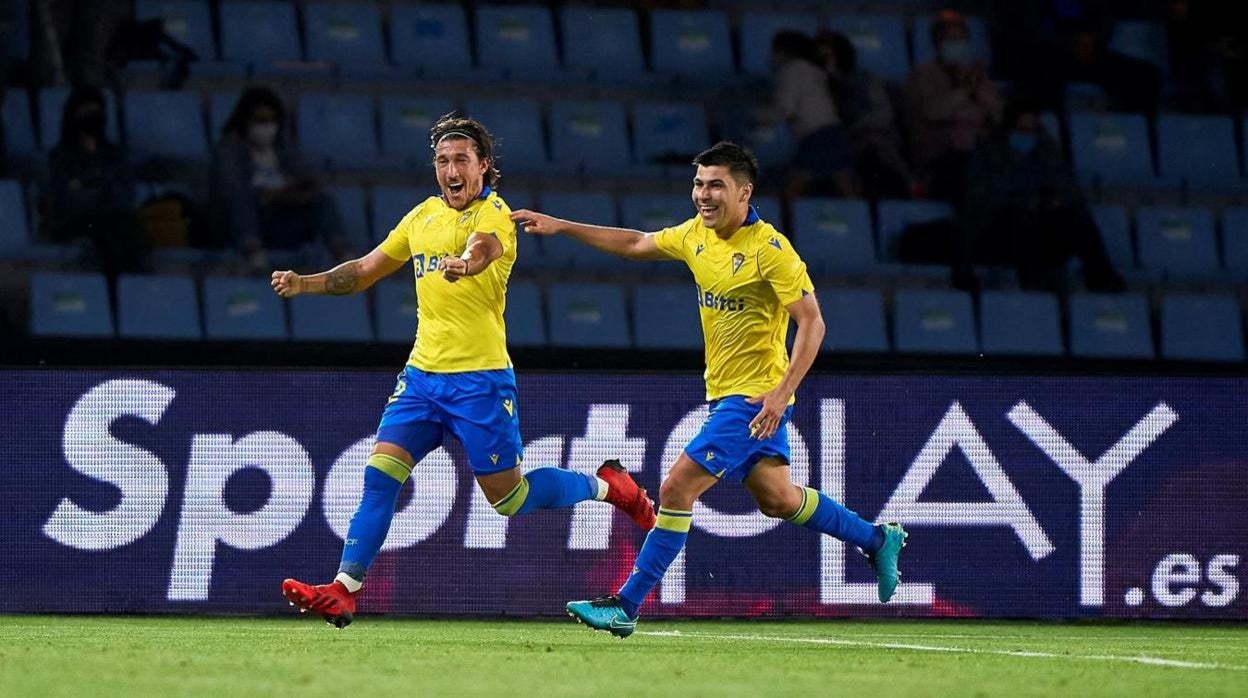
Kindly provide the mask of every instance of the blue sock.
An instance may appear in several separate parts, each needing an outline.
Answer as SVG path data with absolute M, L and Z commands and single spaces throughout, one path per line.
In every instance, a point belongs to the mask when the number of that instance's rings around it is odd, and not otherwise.
M 826 534 L 859 547 L 868 553 L 874 553 L 883 543 L 883 532 L 853 512 L 824 494 L 807 486 L 803 490 L 803 503 L 796 513 L 787 520 L 792 523 Z
M 339 570 L 361 583 L 385 539 L 395 512 L 399 492 L 410 471 L 406 464 L 396 458 L 382 454 L 374 454 L 369 458 L 364 477 L 364 490 L 356 512 L 352 517 L 343 549 Z
M 636 618 L 640 607 L 647 596 L 659 582 L 670 565 L 684 547 L 691 524 L 691 511 L 683 511 L 660 508 L 655 527 L 649 532 L 636 560 L 633 572 L 618 592 L 621 606 L 630 618 Z
M 528 471 L 510 493 L 492 505 L 497 512 L 507 517 L 543 509 L 564 508 L 594 498 L 598 491 L 598 481 L 594 476 L 554 467 L 543 467 Z

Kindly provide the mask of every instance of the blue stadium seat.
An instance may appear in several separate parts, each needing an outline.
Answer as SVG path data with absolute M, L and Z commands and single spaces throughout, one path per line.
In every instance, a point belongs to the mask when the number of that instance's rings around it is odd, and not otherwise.
M 679 194 L 666 195 L 652 194 L 630 194 L 621 197 L 621 223 L 622 227 L 648 232 L 655 232 L 663 228 L 677 225 L 693 217 L 695 213 L 690 196 Z
M 1241 308 L 1232 295 L 1167 294 L 1162 300 L 1161 313 L 1161 356 L 1167 359 L 1217 361 L 1243 361 L 1245 357 Z
M 417 324 L 418 302 L 414 283 L 410 275 L 400 273 L 374 286 L 374 319 L 379 341 L 411 344 L 414 340 Z
M 795 201 L 792 208 L 794 244 L 814 274 L 825 274 L 840 270 L 858 270 L 870 267 L 875 264 L 875 245 L 868 205 L 865 201 L 818 198 L 806 198 Z
M 525 71 L 558 69 L 552 17 L 548 8 L 538 5 L 509 5 L 505 6 L 483 5 L 476 10 L 475 33 L 479 62 L 481 66 Z
M 552 192 L 541 195 L 538 206 L 542 212 L 558 217 L 592 224 L 616 227 L 620 225 L 614 198 L 608 193 L 567 193 Z M 570 269 L 596 271 L 624 269 L 631 262 L 599 251 L 583 243 L 563 235 L 543 236 L 542 243 L 543 253 L 537 266 L 555 269 Z
M 404 95 L 388 94 L 380 98 L 381 132 L 381 151 L 386 155 L 411 163 L 427 164 L 431 158 L 429 130 L 438 118 L 454 110 L 454 104 L 450 99 L 413 97 Z
M 889 81 L 898 82 L 904 81 L 910 70 L 905 27 L 901 16 L 885 15 L 838 15 L 830 18 L 828 24 L 830 28 L 845 35 L 856 48 L 859 66 Z
M 1170 68 L 1166 40 L 1166 29 L 1161 23 L 1150 21 L 1118 21 L 1113 27 L 1109 42 L 1109 48 L 1130 57 L 1149 62 L 1165 72 Z
M 219 4 L 222 58 L 229 61 L 256 63 L 268 63 L 286 61 L 298 61 L 302 59 L 294 4 L 290 2 L 262 0 L 238 0 Z
M 1161 174 L 1168 179 L 1181 180 L 1198 190 L 1235 186 L 1241 181 L 1233 121 L 1225 116 L 1202 116 L 1165 114 L 1158 117 L 1158 160 Z
M 941 202 L 900 200 L 881 200 L 878 205 L 879 223 L 879 259 L 886 261 L 896 260 L 896 240 L 907 227 L 912 224 L 924 223 L 953 217 L 954 213 L 952 206 Z
M 372 248 L 372 236 L 368 224 L 366 203 L 363 190 L 360 186 L 336 185 L 327 188 L 327 192 L 333 201 L 343 227 L 343 232 L 354 251 L 361 254 L 366 252 Z
M 241 92 L 236 90 L 227 90 L 225 91 L 211 93 L 208 102 L 208 116 L 209 142 L 215 148 L 221 137 L 223 128 L 239 99 Z
M 896 349 L 900 352 L 912 353 L 974 354 L 978 351 L 974 313 L 970 294 L 959 291 L 916 290 L 898 290 L 895 295 L 893 307 Z
M 712 10 L 672 10 L 661 9 L 651 12 L 650 43 L 650 55 L 655 71 L 696 80 L 701 83 L 730 81 L 735 74 L 728 19 L 724 13 Z
M 117 311 L 119 335 L 123 338 L 158 339 L 200 339 L 203 335 L 200 325 L 199 305 L 194 280 L 187 276 L 144 276 L 124 274 L 117 278 Z
M 824 349 L 839 352 L 889 352 L 882 293 L 875 289 L 843 288 L 825 288 L 819 290 L 819 299 L 825 322 L 826 330 L 822 345 Z
M 0 183 L 0 256 L 9 256 L 26 250 L 32 243 L 25 201 L 21 183 L 16 180 L 2 179 Z
M 214 61 L 217 57 L 212 30 L 211 12 L 208 0 L 138 0 L 135 4 L 135 17 L 140 20 L 145 20 L 158 18 L 162 19 L 164 29 L 171 37 L 195 51 L 201 61 Z
M 37 153 L 39 149 L 34 130 L 31 107 L 27 91 L 19 89 L 7 89 L 4 94 L 0 106 L 0 119 L 3 123 L 4 146 L 10 156 L 31 156 Z
M 203 282 L 203 300 L 206 337 L 215 340 L 283 340 L 288 338 L 287 326 L 283 301 L 274 293 L 267 279 L 228 277 L 206 277 Z
M 1145 206 L 1137 210 L 1137 224 L 1141 267 L 1161 269 L 1170 273 L 1193 274 L 1217 271 L 1219 264 L 1212 211 L 1202 207 Z
M 191 92 L 161 92 L 133 91 L 125 94 L 126 127 L 127 145 L 132 152 L 151 156 L 166 157 L 200 161 L 207 161 L 209 154 L 208 142 L 205 137 L 203 115 L 198 94 Z
M 363 342 L 374 341 L 366 293 L 345 296 L 305 295 L 297 296 L 289 300 L 291 319 L 291 337 L 297 340 Z
M 547 291 L 551 345 L 573 347 L 603 347 L 626 348 L 631 346 L 624 292 L 622 286 L 611 284 L 552 284 Z
M 553 161 L 583 167 L 590 172 L 614 172 L 633 162 L 629 145 L 625 115 L 621 104 L 614 101 L 599 101 L 580 100 L 576 101 L 556 101 L 550 107 L 551 152 Z
M 66 100 L 70 93 L 70 87 L 51 87 L 42 89 L 39 95 L 39 130 L 40 140 L 44 150 L 50 151 L 59 142 L 63 107 Z M 106 105 L 106 136 L 115 143 L 121 143 L 117 104 L 115 94 L 107 89 L 104 93 Z
M 1225 208 L 1222 215 L 1222 240 L 1225 264 L 1228 269 L 1244 272 L 1248 271 L 1248 207 L 1239 206 Z
M 1116 113 L 1080 113 L 1069 116 L 1071 155 L 1075 169 L 1081 176 L 1097 178 L 1107 184 L 1119 186 L 1150 183 L 1154 180 L 1148 125 L 1143 115 Z
M 1065 153 L 1065 138 L 1060 117 L 1056 112 L 1050 111 L 1045 111 L 1040 114 L 1040 120 L 1042 128 Z
M 704 347 L 695 287 L 691 284 L 650 284 L 633 287 L 633 316 L 637 347 L 645 349 L 700 350 Z
M 460 4 L 410 4 L 403 2 L 393 2 L 390 7 L 389 24 L 389 34 L 392 60 L 397 65 L 428 69 L 451 69 L 461 72 L 473 64 L 465 12 Z
M 755 120 L 748 110 L 738 109 L 719 115 L 723 120 L 719 125 L 724 137 L 747 147 L 753 151 L 759 162 L 764 167 L 784 166 L 792 159 L 795 148 L 795 141 L 787 126 L 781 121 Z
M 504 317 L 509 345 L 522 346 L 545 346 L 547 342 L 546 322 L 542 302 L 542 295 L 538 286 L 529 282 L 511 282 L 509 286 Z
M 1070 296 L 1069 320 L 1070 326 L 1070 348 L 1072 356 L 1096 358 L 1128 358 L 1149 359 L 1155 356 L 1147 300 L 1140 294 L 1096 294 L 1080 293 Z
M 1137 267 L 1129 220 L 1125 208 L 1113 205 L 1096 205 L 1091 207 L 1091 212 L 1112 263 L 1119 272 Z
M 787 232 L 784 222 L 784 206 L 779 197 L 772 195 L 761 196 L 756 194 L 751 196 L 750 203 L 763 221 L 783 232 Z
M 40 336 L 111 337 L 114 333 L 107 283 L 103 275 L 96 273 L 53 273 L 39 272 L 31 276 L 30 305 L 31 334 Z
M 1063 354 L 1061 315 L 1057 299 L 1052 294 L 1033 292 L 989 291 L 980 295 L 980 324 L 983 353 L 990 355 L 1021 355 L 1058 356 Z
M 632 117 L 635 155 L 638 163 L 673 162 L 686 169 L 693 156 L 711 145 L 705 112 L 701 104 L 690 102 L 637 102 L 632 109 Z
M 782 31 L 797 31 L 811 36 L 819 25 L 818 16 L 811 12 L 777 12 L 747 11 L 741 16 L 739 42 L 742 72 L 750 76 L 763 78 L 771 76 L 771 46 L 774 35 Z
M 608 81 L 643 80 L 646 75 L 637 16 L 634 10 L 626 8 L 590 7 L 564 7 L 560 12 L 565 64 L 569 69 L 590 70 L 597 79 Z
M 920 64 L 934 60 L 934 48 L 930 39 L 930 28 L 935 15 L 925 14 L 915 18 L 913 32 L 914 64 Z M 970 35 L 971 53 L 977 59 L 987 63 L 991 61 L 991 51 L 988 28 L 983 18 L 974 16 L 966 16 Z
M 306 93 L 300 98 L 298 114 L 298 130 L 300 145 L 306 153 L 323 156 L 336 165 L 349 167 L 367 165 L 375 162 L 379 155 L 376 134 L 372 97 L 367 95 L 331 93 Z
M 371 3 L 313 2 L 303 5 L 304 28 L 308 61 L 325 61 L 343 65 L 368 66 L 379 66 L 386 63 L 382 33 L 381 8 Z
M 468 101 L 465 105 L 466 114 L 483 122 L 499 142 L 495 152 L 501 170 L 542 170 L 548 162 L 539 107 L 535 100 L 523 99 L 484 99 Z
M 432 190 L 425 191 L 412 187 L 400 187 L 380 186 L 374 188 L 371 193 L 371 207 L 373 219 L 373 242 L 380 243 L 409 212 L 432 194 Z

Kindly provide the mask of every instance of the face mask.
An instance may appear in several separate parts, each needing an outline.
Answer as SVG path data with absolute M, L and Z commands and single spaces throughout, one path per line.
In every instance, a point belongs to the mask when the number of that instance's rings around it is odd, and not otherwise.
M 1011 132 L 1008 139 L 1010 148 L 1014 151 L 1020 154 L 1026 154 L 1031 152 L 1035 149 L 1038 139 L 1035 133 Z
M 278 131 L 278 124 L 271 122 L 263 122 L 250 124 L 247 131 L 248 140 L 254 145 L 258 147 L 269 147 L 275 142 Z
M 972 56 L 971 57 L 970 45 L 968 41 L 959 39 L 950 39 L 942 42 L 940 46 L 940 55 L 945 63 L 953 65 L 966 65 L 970 63 Z
M 78 115 L 75 120 L 78 130 L 86 135 L 98 138 L 103 135 L 105 128 L 105 118 L 102 111 L 92 110 Z

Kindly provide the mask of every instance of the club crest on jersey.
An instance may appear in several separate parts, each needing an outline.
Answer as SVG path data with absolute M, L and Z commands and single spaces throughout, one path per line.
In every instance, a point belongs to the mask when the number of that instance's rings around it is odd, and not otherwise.
M 744 263 L 745 259 L 745 255 L 740 252 L 735 252 L 732 257 L 732 270 L 734 275 Z

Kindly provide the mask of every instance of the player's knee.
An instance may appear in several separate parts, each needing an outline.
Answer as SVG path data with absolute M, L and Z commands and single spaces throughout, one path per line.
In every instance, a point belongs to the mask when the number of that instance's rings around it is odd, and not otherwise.
M 786 519 L 792 516 L 802 506 L 802 497 L 795 486 L 778 491 L 768 491 L 755 494 L 755 499 L 761 513 L 768 517 Z
M 684 487 L 668 478 L 661 483 L 659 493 L 659 502 L 662 507 L 680 511 L 690 511 L 696 497 Z

